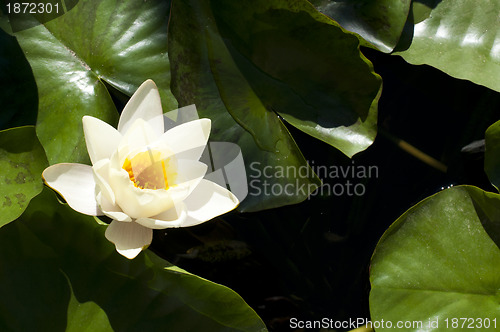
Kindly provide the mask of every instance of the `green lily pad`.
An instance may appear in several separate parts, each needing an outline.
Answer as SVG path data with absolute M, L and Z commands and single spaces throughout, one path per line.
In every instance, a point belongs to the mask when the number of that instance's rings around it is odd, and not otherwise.
M 490 330 L 497 330 L 500 322 L 500 304 L 499 300 L 500 278 L 500 195 L 486 192 L 474 187 L 460 186 L 445 190 L 424 200 L 403 214 L 386 232 L 379 242 L 372 259 L 370 274 L 372 289 L 370 295 L 370 306 L 372 321 L 393 323 L 393 331 L 398 321 L 409 322 L 422 322 L 422 326 L 407 327 L 404 331 L 438 331 L 451 330 L 455 318 L 472 318 L 464 325 L 454 326 L 453 330 L 462 331 L 470 330 L 469 324 L 476 330 L 483 330 L 479 325 L 488 319 L 493 328 L 494 320 L 497 327 Z M 384 328 L 376 328 L 377 331 L 391 331 L 386 324 Z
M 169 264 L 148 251 L 141 253 L 135 260 L 128 260 L 117 253 L 113 245 L 104 238 L 105 227 L 95 223 L 93 218 L 76 213 L 67 206 L 58 203 L 53 193 L 47 189 L 33 200 L 27 210 L 16 222 L 3 227 L 0 231 L 0 260 L 2 264 L 0 271 L 0 329 L 17 331 L 53 331 L 78 330 L 79 325 L 97 326 L 93 331 L 108 331 L 110 326 L 115 331 L 240 331 L 266 331 L 265 326 L 258 316 L 236 293 L 225 287 L 190 274 Z M 29 319 L 26 319 L 26 308 L 29 308 Z
M 33 126 L 27 126 L 0 131 L 0 170 L 0 206 L 0 227 L 14 220 L 21 215 L 28 205 L 31 199 L 40 193 L 43 188 L 43 184 L 41 176 L 42 171 L 49 165 L 43 149 L 38 140 Z
M 37 127 L 37 134 L 46 151 L 50 163 L 67 162 L 88 162 L 81 120 L 84 115 L 92 115 L 112 124 L 117 124 L 118 114 L 104 82 L 123 93 L 130 96 L 141 83 L 149 78 L 153 79 L 160 88 L 160 92 L 165 110 L 177 108 L 177 103 L 169 91 L 169 65 L 167 53 L 167 30 L 169 10 L 170 5 L 168 1 L 132 1 L 93 0 L 81 1 L 67 13 L 47 23 L 16 33 L 17 38 L 32 68 L 38 86 L 39 108 Z
M 406 22 L 410 7 L 411 1 L 409 0 L 398 1 L 390 0 L 358 0 L 350 1 L 328 0 L 310 0 L 317 10 L 333 19 L 337 22 L 345 29 L 357 33 L 367 41 L 377 47 L 380 51 L 388 53 L 392 51 L 398 42 Z
M 498 190 L 500 187 L 500 120 L 489 127 L 486 132 L 485 137 L 485 166 L 484 166 L 486 174 L 487 174 L 491 182 Z
M 237 3 L 229 1 L 185 1 L 173 3 L 169 34 L 169 55 L 172 66 L 172 91 L 182 105 L 196 104 L 201 116 L 211 118 L 214 124 L 211 139 L 238 143 L 242 150 L 250 183 L 249 195 L 240 207 L 241 211 L 252 211 L 296 203 L 304 200 L 319 184 L 289 132 L 283 124 L 282 119 L 301 130 L 336 147 L 349 156 L 365 149 L 372 143 L 376 133 L 376 108 L 372 107 L 380 87 L 380 80 L 373 72 L 371 65 L 360 53 L 358 39 L 352 34 L 344 33 L 338 25 L 317 12 L 306 2 L 289 2 L 275 0 L 247 3 Z M 296 173 L 302 168 L 304 176 L 296 176 L 283 170 L 288 168 Z M 263 171 L 266 167 L 270 176 L 266 176 Z
M 456 78 L 465 79 L 500 92 L 500 40 L 496 37 L 500 32 L 500 22 L 497 15 L 500 10 L 500 2 L 491 0 L 482 1 L 480 5 L 475 0 L 444 0 L 440 1 L 419 1 L 423 4 L 418 3 L 418 11 L 414 20 L 418 23 L 413 26 L 413 37 L 409 46 L 401 45 L 406 48 L 400 52 L 393 53 L 400 55 L 411 64 L 426 64 L 435 67 Z M 427 10 L 421 8 L 426 6 Z

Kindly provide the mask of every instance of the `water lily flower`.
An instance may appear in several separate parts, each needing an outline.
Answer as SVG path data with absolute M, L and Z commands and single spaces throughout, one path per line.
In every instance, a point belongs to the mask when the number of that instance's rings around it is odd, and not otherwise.
M 108 240 L 114 243 L 118 252 L 129 259 L 136 257 L 141 251 L 149 246 L 152 240 L 152 230 L 197 225 L 233 209 L 239 204 L 238 200 L 231 192 L 215 183 L 204 179 L 208 165 L 198 161 L 207 143 L 211 127 L 210 119 L 200 119 L 179 125 L 165 132 L 160 98 L 156 85 L 149 79 L 139 87 L 125 107 L 120 117 L 117 129 L 98 119 L 90 116 L 83 116 L 83 126 L 86 144 L 92 166 L 72 163 L 55 164 L 45 169 L 42 175 L 46 184 L 62 195 L 72 209 L 84 214 L 94 216 L 105 215 L 113 219 L 106 230 L 105 235 Z

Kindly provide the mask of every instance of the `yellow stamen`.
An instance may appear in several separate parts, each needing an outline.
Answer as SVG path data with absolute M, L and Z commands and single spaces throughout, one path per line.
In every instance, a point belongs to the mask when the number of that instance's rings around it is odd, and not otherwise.
M 165 187 L 168 188 L 168 184 L 167 179 L 166 170 L 164 160 L 161 161 L 161 162 L 163 173 L 164 178 L 165 182 Z
M 168 189 L 169 187 L 167 179 L 167 171 L 165 161 L 161 159 L 161 153 L 157 151 L 151 151 L 149 148 L 148 151 L 141 152 L 135 155 L 131 158 L 126 158 L 122 167 L 123 169 L 127 171 L 130 179 L 137 188 L 144 189 Z M 168 158 L 167 161 L 167 167 L 168 165 Z

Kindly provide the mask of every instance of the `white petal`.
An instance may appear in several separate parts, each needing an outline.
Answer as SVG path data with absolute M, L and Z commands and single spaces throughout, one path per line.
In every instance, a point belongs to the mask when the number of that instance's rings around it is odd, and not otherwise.
M 195 103 L 187 106 L 164 113 L 164 130 L 166 131 L 178 125 L 199 119 L 199 118 Z
M 103 214 L 114 220 L 117 220 L 123 222 L 131 222 L 132 218 L 123 212 L 118 205 L 114 204 L 112 204 L 103 194 L 102 196 L 102 192 L 98 192 L 97 196 L 96 194 L 96 199 Z
M 87 165 L 63 163 L 50 166 L 43 171 L 42 176 L 46 184 L 62 195 L 72 209 L 81 213 L 94 216 L 104 215 L 99 208 L 95 198 L 96 192 L 96 184 L 94 178 L 92 167 Z
M 183 201 L 193 192 L 205 175 L 208 168 L 206 164 L 197 161 L 191 160 L 178 160 L 177 163 L 178 171 L 177 175 L 173 184 L 167 191 L 171 198 L 174 204 Z
M 109 158 L 117 148 L 122 136 L 117 130 L 108 124 L 96 118 L 89 116 L 84 116 L 82 120 L 86 144 L 91 161 L 93 165 L 100 160 L 105 158 Z
M 98 188 L 111 204 L 115 205 L 115 196 L 109 184 L 109 175 L 110 159 L 101 159 L 93 165 L 92 169 L 94 173 L 94 178 L 98 187 Z
M 192 226 L 202 223 L 236 208 L 239 203 L 238 199 L 228 190 L 210 181 L 203 179 L 188 198 L 184 202 L 186 205 L 188 212 L 187 220 L 180 226 L 183 227 Z
M 154 229 L 162 229 L 175 227 L 179 227 L 185 220 L 187 216 L 187 212 L 186 205 L 182 202 L 176 204 L 170 209 L 158 215 L 154 216 L 150 218 L 140 218 L 136 220 L 136 222 L 146 227 Z
M 149 246 L 152 240 L 152 230 L 142 226 L 134 222 L 121 222 L 115 220 L 108 226 L 105 233 L 105 237 L 111 242 L 115 244 L 116 250 L 122 255 L 129 259 L 135 258 L 141 251 Z
M 147 80 L 141 85 L 128 102 L 121 114 L 118 126 L 118 131 L 122 134 L 126 133 L 137 119 L 142 119 L 149 123 L 155 136 L 158 137 L 164 133 L 163 114 L 160 96 L 157 88 L 155 84 L 152 80 Z
M 181 160 L 176 161 L 177 172 L 177 176 L 175 178 L 174 184 L 178 186 L 190 186 L 189 193 L 191 193 L 195 186 L 197 186 L 201 178 L 205 176 L 208 166 L 201 162 L 193 160 Z
M 123 137 L 120 142 L 118 146 L 121 156 L 125 151 L 140 150 L 145 150 L 147 146 L 154 142 L 158 138 L 154 133 L 154 131 L 150 125 L 142 119 L 137 119 L 132 125 L 127 132 Z
M 179 125 L 169 130 L 163 134 L 155 145 L 167 148 L 175 153 L 177 158 L 184 159 L 199 160 L 200 157 L 207 143 L 211 127 L 211 120 L 204 118 Z

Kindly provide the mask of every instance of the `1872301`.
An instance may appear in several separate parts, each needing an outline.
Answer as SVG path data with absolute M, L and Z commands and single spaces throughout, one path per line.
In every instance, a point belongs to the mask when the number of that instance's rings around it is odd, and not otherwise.
M 60 4 L 56 2 L 53 4 L 49 2 L 45 3 L 41 2 L 40 3 L 28 2 L 9 2 L 6 4 L 7 14 L 59 14 L 61 9 Z
M 449 328 L 454 329 L 458 328 L 463 329 L 490 329 L 497 330 L 497 318 L 492 319 L 488 318 L 446 318 L 444 321 L 447 329 Z
M 80 0 L 4 0 L 0 7 L 1 12 L 0 15 L 4 14 L 8 16 L 11 30 L 15 33 L 24 30 L 43 24 L 47 23 L 52 20 L 64 15 L 77 6 Z

